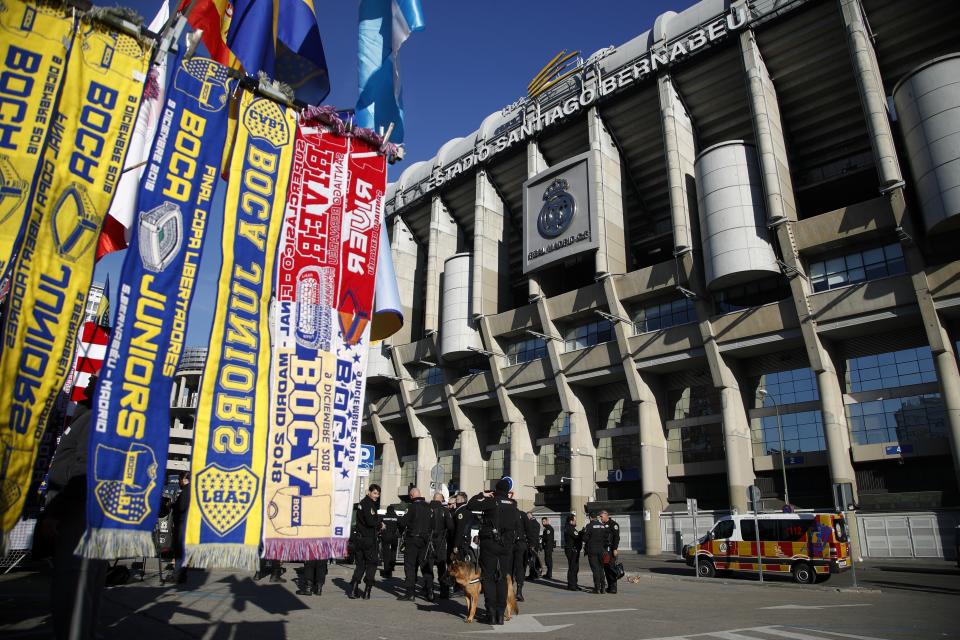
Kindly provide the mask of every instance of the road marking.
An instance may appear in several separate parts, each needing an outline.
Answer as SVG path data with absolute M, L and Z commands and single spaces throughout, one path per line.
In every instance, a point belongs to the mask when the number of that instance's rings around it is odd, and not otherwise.
M 637 611 L 634 607 L 617 609 L 559 612 L 517 615 L 503 625 L 494 626 L 491 630 L 466 632 L 473 634 L 479 633 L 494 634 L 539 633 L 545 633 L 573 626 L 573 623 L 556 625 L 544 625 L 535 618 L 540 617 L 591 614 Z
M 781 626 L 764 626 L 723 631 L 713 631 L 689 635 L 652 638 L 647 640 L 773 640 L 777 639 L 800 640 L 835 640 L 839 638 L 848 638 L 852 640 L 882 640 L 877 638 L 837 632 Z
M 830 608 L 853 607 L 860 607 L 873 606 L 870 604 L 845 604 L 823 605 L 807 605 L 785 604 L 787 605 L 782 605 L 766 607 L 761 607 L 762 610 L 816 610 Z

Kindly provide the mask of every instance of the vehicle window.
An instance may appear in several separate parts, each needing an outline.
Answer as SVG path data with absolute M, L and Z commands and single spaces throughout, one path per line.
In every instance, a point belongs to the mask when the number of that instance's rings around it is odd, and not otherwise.
M 719 540 L 731 538 L 734 532 L 734 522 L 731 520 L 725 520 L 717 523 L 713 531 L 714 538 Z
M 816 522 L 812 519 L 799 519 L 797 520 L 783 520 L 779 521 L 780 528 L 779 532 L 780 540 L 790 542 L 797 542 L 806 541 L 808 532 Z
M 779 540 L 778 533 L 778 520 L 759 520 L 760 541 L 775 541 Z
M 756 541 L 756 529 L 753 520 L 741 520 L 739 525 L 741 530 L 741 538 L 745 541 Z

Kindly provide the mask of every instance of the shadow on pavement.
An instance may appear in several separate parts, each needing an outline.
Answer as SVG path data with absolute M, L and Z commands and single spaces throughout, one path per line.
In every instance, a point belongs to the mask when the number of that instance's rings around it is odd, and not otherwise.
M 947 587 L 928 586 L 899 582 L 876 580 L 864 580 L 863 582 L 872 586 L 876 586 L 882 589 L 893 589 L 945 595 L 960 595 L 960 589 Z
M 960 568 L 947 569 L 912 567 L 888 566 L 880 566 L 871 567 L 874 570 L 889 572 L 915 574 L 939 575 L 952 576 L 960 576 Z

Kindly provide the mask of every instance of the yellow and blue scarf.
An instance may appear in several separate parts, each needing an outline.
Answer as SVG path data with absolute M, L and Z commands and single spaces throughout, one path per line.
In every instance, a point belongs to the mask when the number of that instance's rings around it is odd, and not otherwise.
M 183 350 L 189 311 L 194 292 L 225 139 L 229 99 L 237 81 L 229 78 L 227 68 L 209 59 L 178 57 L 170 67 L 169 91 L 138 197 L 138 215 L 123 267 L 113 333 L 99 379 L 95 400 L 89 452 L 87 531 L 77 552 L 91 558 L 114 558 L 154 554 L 151 534 L 156 520 L 167 457 L 169 433 L 169 404 L 173 377 Z
M 215 308 L 194 431 L 191 496 L 185 539 L 187 564 L 200 567 L 234 567 L 253 571 L 258 566 L 262 510 L 262 487 L 266 456 L 269 403 L 270 338 L 267 317 L 271 294 L 275 255 L 280 233 L 296 129 L 296 113 L 276 103 L 244 91 L 241 101 L 224 216 L 221 265 Z
M 32 190 L 27 225 L 14 251 L 16 257 L 12 267 L 12 282 L 3 329 L 3 352 L 0 359 L 0 463 L 0 528 L 5 534 L 12 529 L 21 512 L 39 442 L 58 393 L 72 365 L 73 354 L 92 274 L 97 237 L 118 182 L 142 96 L 150 55 L 149 48 L 133 38 L 87 21 L 80 23 L 74 49 L 68 61 L 58 106 L 48 105 L 53 118 Z M 30 41 L 40 43 L 46 36 L 35 35 Z M 31 99 L 40 100 L 40 92 Z

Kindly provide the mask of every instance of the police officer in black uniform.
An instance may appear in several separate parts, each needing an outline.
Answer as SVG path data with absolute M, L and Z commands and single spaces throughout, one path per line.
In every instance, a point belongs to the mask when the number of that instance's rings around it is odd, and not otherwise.
M 507 480 L 501 479 L 496 483 L 494 492 L 487 491 L 473 497 L 468 503 L 468 509 L 481 512 L 482 521 L 479 534 L 481 578 L 486 602 L 487 619 L 490 624 L 503 625 L 506 605 L 507 587 L 506 579 L 512 568 L 512 557 L 520 521 L 520 513 L 514 500 L 507 495 L 509 484 Z
M 620 540 L 619 527 L 618 523 L 609 517 L 608 511 L 600 511 L 600 522 L 607 528 L 606 549 L 609 555 L 609 568 L 605 571 L 606 581 L 606 593 L 611 594 L 617 594 L 617 579 L 613 569 L 613 565 L 618 554 L 618 549 Z
M 431 532 L 431 509 L 416 487 L 410 487 L 409 494 L 410 502 L 406 513 L 400 518 L 399 527 L 403 532 L 404 550 L 405 594 L 399 595 L 396 599 L 404 601 L 414 601 L 418 568 L 426 580 L 425 593 L 432 594 L 432 572 L 426 564 L 426 554 Z
M 453 515 L 455 527 L 453 550 L 458 560 L 476 563 L 477 559 L 472 546 L 472 531 L 476 523 L 476 518 L 473 512 L 469 509 L 467 504 L 468 498 L 465 492 L 458 492 L 455 498 L 457 507 Z
M 532 511 L 526 514 L 526 518 L 524 524 L 526 529 L 527 545 L 527 555 L 526 560 L 529 570 L 528 579 L 532 581 L 538 579 L 540 576 L 541 565 L 539 557 L 540 537 L 540 525 L 535 518 Z
M 527 561 L 528 547 L 526 522 L 527 518 L 523 511 L 519 511 L 514 525 L 516 530 L 516 538 L 513 549 L 512 560 L 512 574 L 514 582 L 516 599 L 520 602 L 524 602 L 523 589 L 527 567 Z M 509 498 L 513 496 L 511 491 Z
M 554 529 L 547 518 L 542 518 L 541 548 L 544 556 L 544 562 L 546 569 L 544 579 L 548 580 L 552 579 L 552 573 L 553 563 L 552 558 L 553 550 L 556 546 Z
M 399 516 L 391 504 L 381 518 L 383 525 L 381 533 L 381 551 L 383 566 L 381 572 L 381 576 L 386 579 L 392 578 L 392 573 L 396 562 L 396 558 L 399 539 Z
M 603 555 L 607 552 L 609 530 L 607 525 L 592 517 L 589 522 L 584 528 L 581 533 L 584 550 L 584 554 L 587 558 L 593 575 L 594 593 L 601 594 L 605 591 L 605 578 L 603 564 Z
M 454 530 L 452 515 L 444 502 L 442 493 L 435 493 L 430 504 L 431 509 L 432 529 L 429 556 L 431 576 L 435 567 L 439 589 L 439 598 L 444 599 L 449 598 L 449 584 L 447 578 L 447 556 L 449 539 Z M 432 601 L 432 593 L 428 592 L 427 597 L 428 601 Z
M 380 487 L 376 484 L 371 484 L 366 495 L 357 505 L 356 524 L 357 537 L 354 555 L 355 559 L 355 568 L 349 587 L 348 596 L 352 599 L 362 598 L 370 599 L 375 578 L 378 551 L 377 544 L 377 535 L 382 525 L 377 512 L 379 507 Z M 365 587 L 362 597 L 359 590 L 359 584 L 362 577 Z
M 321 560 L 315 560 L 305 561 L 301 574 L 299 587 L 296 592 L 299 595 L 321 595 L 323 586 L 327 577 L 328 565 L 328 560 L 325 559 Z
M 581 549 L 581 534 L 576 528 L 576 515 L 571 513 L 567 516 L 563 531 L 563 544 L 564 552 L 568 562 L 567 581 L 567 590 L 575 591 L 579 590 L 578 584 L 579 556 Z

